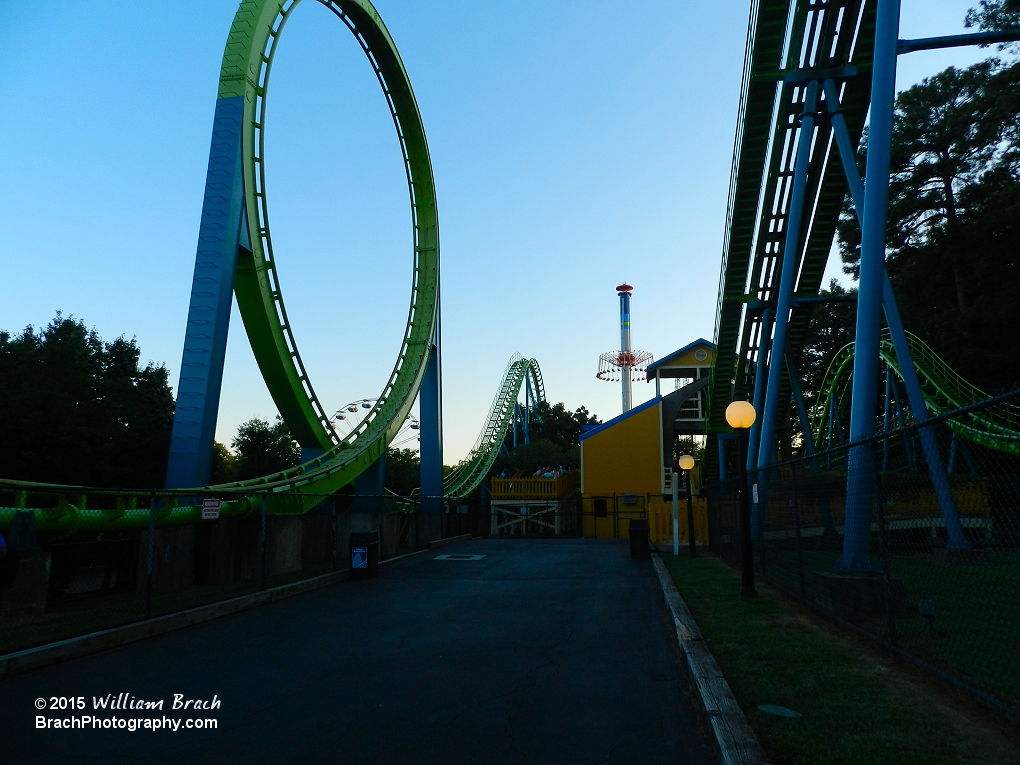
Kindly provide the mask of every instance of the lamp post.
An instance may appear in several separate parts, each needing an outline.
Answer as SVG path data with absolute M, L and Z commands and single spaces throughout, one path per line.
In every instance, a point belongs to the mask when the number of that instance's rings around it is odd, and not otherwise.
M 750 518 L 750 506 L 747 494 L 747 475 L 746 471 L 747 433 L 756 418 L 756 412 L 752 404 L 746 401 L 732 401 L 725 411 L 726 422 L 737 432 L 740 509 L 739 521 L 741 545 L 741 584 L 740 599 L 745 600 L 757 598 L 754 582 L 753 559 Z
M 690 455 L 682 455 L 679 459 L 679 468 L 684 471 L 687 488 L 687 515 L 689 546 L 689 553 L 691 558 L 695 557 L 696 553 L 695 542 L 695 535 L 692 494 L 693 490 L 690 471 L 695 465 L 695 459 Z
M 678 556 L 678 485 L 678 475 L 675 470 L 671 472 L 672 521 L 673 555 Z

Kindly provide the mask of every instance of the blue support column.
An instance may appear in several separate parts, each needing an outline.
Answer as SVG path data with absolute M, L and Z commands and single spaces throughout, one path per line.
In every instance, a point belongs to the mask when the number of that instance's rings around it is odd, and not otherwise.
M 752 404 L 757 412 L 762 412 L 764 405 L 766 381 L 768 376 L 772 329 L 772 308 L 766 308 L 763 312 L 755 374 L 755 384 Z M 747 452 L 744 459 L 745 473 L 750 484 L 758 483 L 758 445 L 760 441 L 762 417 L 758 416 L 749 431 L 749 438 Z M 751 532 L 754 539 L 760 541 L 762 527 L 758 501 L 751 503 Z M 749 485 L 741 488 L 750 496 L 754 496 Z
M 521 419 L 519 403 L 515 401 L 513 411 L 513 448 L 516 452 L 518 445 L 518 430 Z
M 788 329 L 799 260 L 804 203 L 815 122 L 815 111 L 819 87 L 817 81 L 812 81 L 806 87 L 789 203 L 775 317 L 775 328 L 772 341 L 772 362 L 769 366 L 763 411 L 759 408 L 761 425 L 757 454 L 757 467 L 762 468 L 774 462 L 775 426 L 781 395 L 782 360 L 786 352 Z M 765 488 L 759 485 L 759 499 Z
M 934 433 L 929 426 L 917 430 L 948 535 L 947 547 L 954 549 L 967 549 L 971 547 L 964 534 L 942 458 Z M 883 301 L 886 319 L 900 365 L 908 399 L 915 422 L 924 422 L 928 417 L 923 391 L 910 355 L 906 336 L 898 311 L 888 274 L 883 269 Z
M 531 386 L 530 377 L 526 372 L 525 377 L 525 406 L 523 426 L 524 444 L 530 444 L 530 415 L 532 403 Z
M 885 270 L 885 232 L 887 216 L 892 128 L 894 111 L 896 63 L 900 0 L 878 0 L 873 64 L 868 154 L 867 158 L 856 330 L 850 435 L 851 442 L 869 438 L 875 431 L 881 319 Z M 849 453 L 843 553 L 835 565 L 836 570 L 866 572 L 874 570 L 869 555 L 871 515 L 874 485 L 873 446 L 868 444 L 853 447 Z
M 909 403 L 916 422 L 924 422 L 928 417 L 923 393 L 912 358 L 884 260 L 884 242 L 883 238 L 882 263 L 882 305 L 901 369 Z M 966 540 L 958 517 L 958 513 L 934 433 L 927 427 L 918 432 L 949 538 L 948 548 L 967 549 L 971 546 Z M 864 226 L 863 212 L 867 203 L 858 173 L 843 116 L 838 110 L 838 99 L 834 83 L 829 79 L 824 85 L 827 105 L 832 115 L 834 133 L 855 209 L 863 232 Z M 886 427 L 888 430 L 888 398 L 891 384 L 886 380 Z M 887 460 L 887 443 L 883 448 L 883 466 Z
M 420 508 L 422 512 L 438 513 L 442 510 L 443 480 L 442 392 L 441 351 L 439 322 L 437 321 L 436 334 L 427 365 L 419 396 L 420 416 L 420 493 L 421 499 Z
M 757 412 L 762 412 L 764 405 L 766 380 L 768 376 L 768 359 L 771 345 L 773 313 L 771 308 L 765 308 L 763 312 L 759 340 L 759 347 L 755 367 L 755 380 L 752 404 Z M 749 431 L 748 450 L 746 458 L 746 469 L 750 475 L 755 471 L 757 464 L 758 445 L 760 440 L 761 417 L 758 416 Z
M 166 477 L 166 488 L 195 487 L 209 485 L 214 441 L 232 299 L 234 279 L 239 245 L 251 249 L 244 213 L 244 200 L 241 156 L 243 96 L 217 100 L 191 296 Z
M 802 426 L 802 432 L 806 454 L 813 457 L 815 450 L 808 412 L 804 398 L 797 368 L 795 363 L 787 351 L 786 356 L 787 370 L 796 407 Z M 818 473 L 819 468 L 816 459 L 811 459 L 810 464 L 812 472 Z
M 385 488 L 385 470 L 386 456 L 385 451 L 368 469 L 355 478 L 354 484 L 355 500 L 352 508 L 357 512 L 381 512 L 383 508 L 382 496 Z
M 887 434 L 890 429 L 891 420 L 892 370 L 887 364 L 885 372 L 885 387 L 884 404 L 883 427 Z M 883 440 L 882 472 L 888 471 L 889 442 L 888 437 Z

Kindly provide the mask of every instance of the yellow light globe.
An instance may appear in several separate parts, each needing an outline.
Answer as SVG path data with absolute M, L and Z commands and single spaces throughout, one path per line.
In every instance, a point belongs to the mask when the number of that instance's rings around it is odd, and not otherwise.
M 747 429 L 756 421 L 756 412 L 752 404 L 746 401 L 732 401 L 725 410 L 725 418 L 730 427 L 737 429 Z
M 690 455 L 682 455 L 679 459 L 679 467 L 683 470 L 690 470 L 695 466 L 695 462 L 694 458 Z

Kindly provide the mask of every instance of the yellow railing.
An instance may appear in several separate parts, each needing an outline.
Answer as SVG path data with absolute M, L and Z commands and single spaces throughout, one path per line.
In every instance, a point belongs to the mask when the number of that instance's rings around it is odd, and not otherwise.
M 555 499 L 567 497 L 573 493 L 577 484 L 577 472 L 573 471 L 558 478 L 549 479 L 543 478 L 492 478 L 491 483 L 491 489 L 492 497 L 496 499 Z

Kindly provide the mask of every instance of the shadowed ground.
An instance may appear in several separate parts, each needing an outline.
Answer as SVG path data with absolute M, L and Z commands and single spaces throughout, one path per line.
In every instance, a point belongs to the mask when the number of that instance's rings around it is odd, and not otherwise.
M 680 675 L 677 654 L 651 565 L 629 560 L 626 542 L 589 540 L 475 540 L 386 564 L 377 580 L 349 582 L 128 646 L 0 682 L 0 748 L 3 762 L 472 763 L 708 763 L 708 750 Z M 217 718 L 217 730 L 36 730 L 36 714 L 63 719 L 75 714 L 122 717 Z M 93 711 L 93 697 L 120 693 L 148 700 L 165 699 L 163 711 Z M 85 711 L 36 711 L 36 698 L 85 696 Z M 169 710 L 174 696 L 222 700 L 221 709 L 196 713 Z M 448 555 L 485 555 L 479 561 L 435 559 Z

